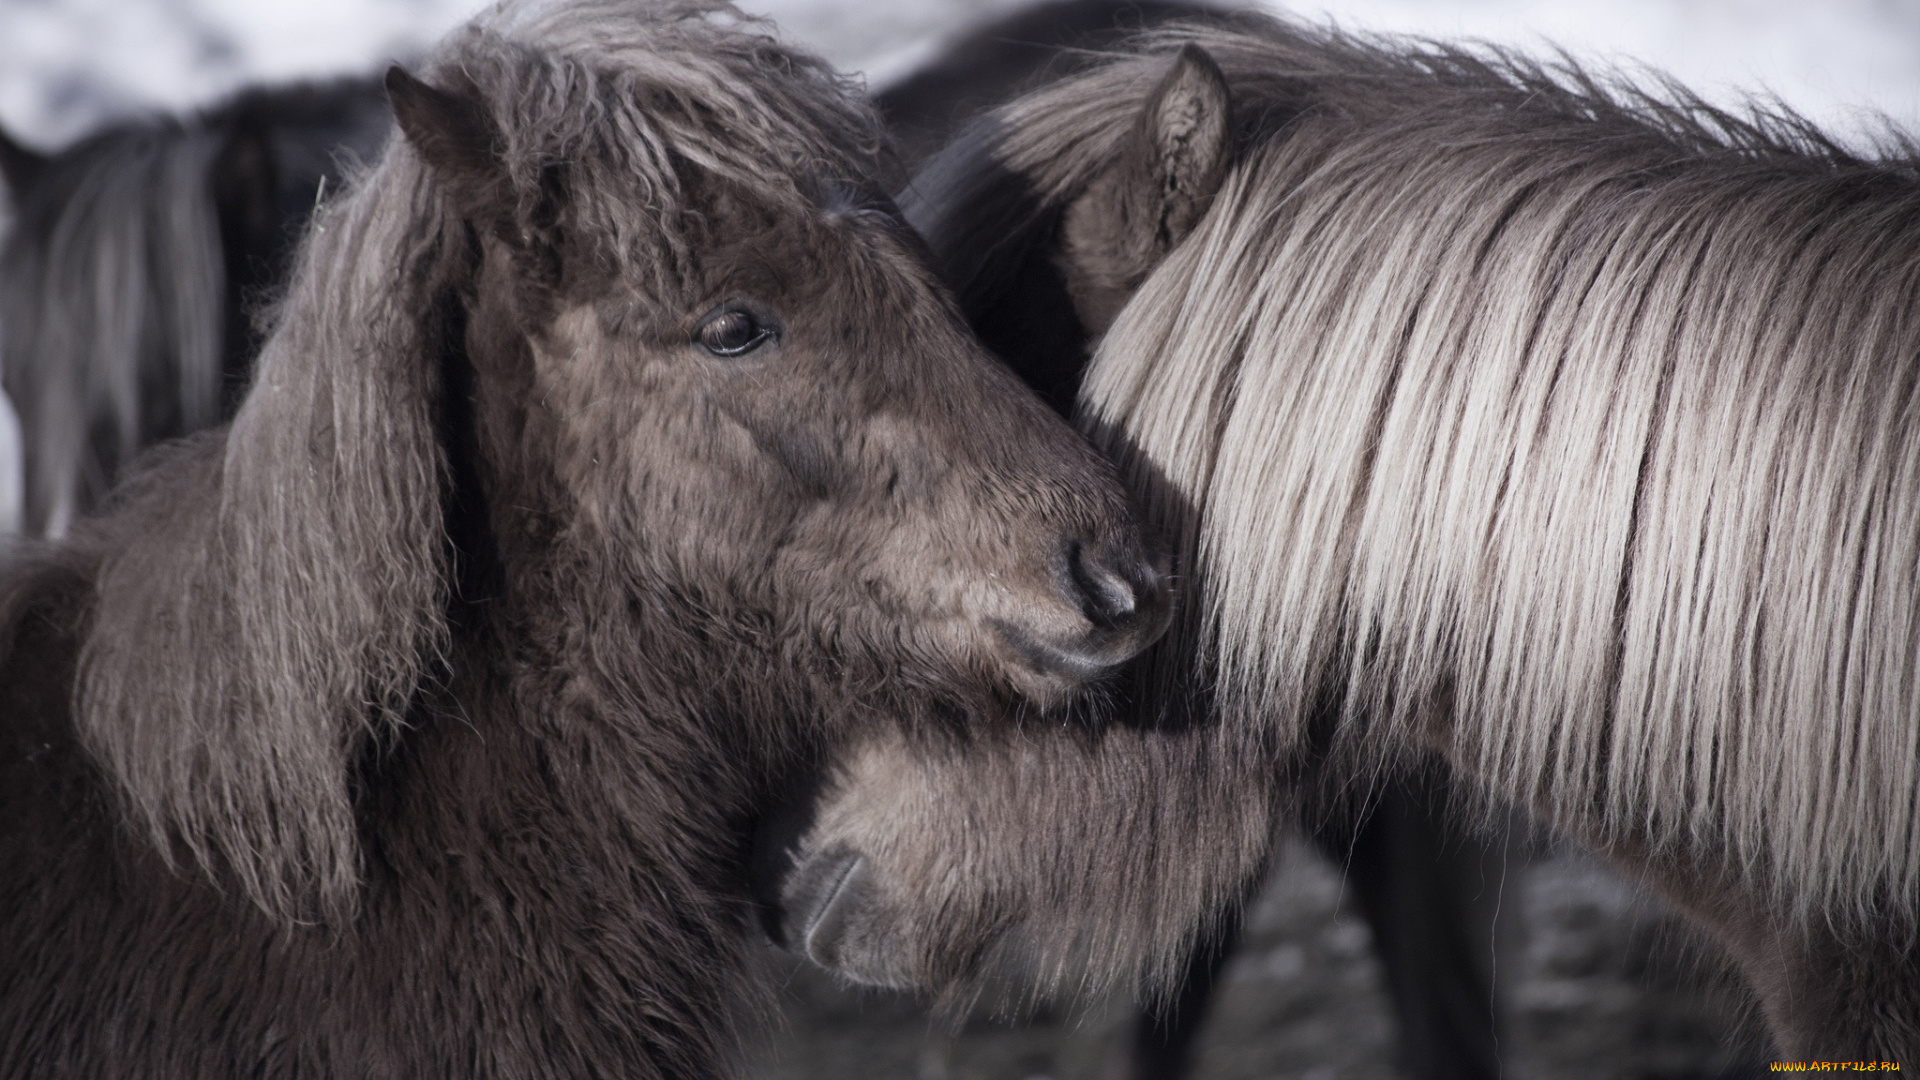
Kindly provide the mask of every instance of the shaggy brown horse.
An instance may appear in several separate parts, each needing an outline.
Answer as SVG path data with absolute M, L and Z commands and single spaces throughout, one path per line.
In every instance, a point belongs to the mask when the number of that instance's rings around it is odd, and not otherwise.
M 1165 726 L 1197 697 L 1223 721 L 1211 740 L 1251 755 L 1171 788 L 1184 814 L 1143 815 L 1120 786 L 1034 787 L 1037 776 L 1118 773 L 1134 749 L 1126 739 L 996 758 L 878 745 L 846 772 L 803 848 L 792 916 L 800 927 L 827 895 L 843 964 L 885 980 L 929 980 L 973 974 L 998 952 L 1052 958 L 1089 950 L 1080 907 L 1113 921 L 1091 944 L 1096 976 L 1162 963 L 1175 908 L 1243 878 L 1250 860 L 1242 830 L 1204 831 L 1237 798 L 1254 808 L 1309 774 L 1362 779 L 1425 751 L 1644 878 L 1723 944 L 1749 979 L 1782 1052 L 1793 1057 L 1900 1060 L 1920 1053 L 1920 320 L 1920 170 L 1904 143 L 1882 161 L 1857 158 L 1792 116 L 1717 112 L 1671 87 L 1653 93 L 1487 51 L 1366 40 L 1266 23 L 1162 35 L 1130 57 L 1006 107 L 932 171 L 920 220 L 975 313 L 992 306 L 1017 329 L 1046 280 L 1097 344 L 1081 397 L 1082 414 L 1171 533 L 1194 604 L 1145 677 L 1144 722 Z M 929 783 L 944 793 L 938 816 L 899 793 Z M 827 892 L 821 868 L 853 869 Z M 951 930 L 1003 935 L 997 949 Z
M 35 552 L 11 569 L 0 613 L 0 1076 L 719 1076 L 727 1073 L 749 980 L 745 854 L 754 819 L 854 738 L 911 737 L 1052 707 L 1150 641 L 1165 624 L 1166 589 L 1110 465 L 977 347 L 873 180 L 878 121 L 822 64 L 743 25 L 722 5 L 509 5 L 450 38 L 419 80 L 397 69 L 387 78 L 400 129 L 380 164 L 319 212 L 234 425 L 164 448 L 65 546 Z

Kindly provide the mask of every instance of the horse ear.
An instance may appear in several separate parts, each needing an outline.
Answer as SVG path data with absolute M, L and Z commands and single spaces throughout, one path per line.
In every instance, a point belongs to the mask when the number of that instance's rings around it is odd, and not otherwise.
M 1231 150 L 1229 89 L 1219 66 L 1203 49 L 1188 43 L 1148 98 L 1112 162 L 1065 211 L 1059 257 L 1077 313 L 1089 334 L 1102 334 L 1146 275 L 1198 224 L 1223 180 Z
M 452 89 L 439 89 L 413 76 L 399 65 L 393 65 L 384 80 L 398 126 L 408 142 L 455 199 L 457 207 L 471 216 L 485 216 L 505 211 L 510 190 L 503 160 L 504 142 L 475 86 L 466 81 Z
M 25 147 L 13 139 L 4 129 L 0 129 L 0 176 L 3 176 L 17 204 L 20 195 L 39 174 L 48 162 L 48 158 Z

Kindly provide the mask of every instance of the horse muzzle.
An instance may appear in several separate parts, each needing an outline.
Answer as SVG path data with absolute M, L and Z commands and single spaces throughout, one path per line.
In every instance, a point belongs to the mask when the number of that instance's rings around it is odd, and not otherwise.
M 756 825 L 749 860 L 749 887 L 759 911 L 762 930 L 772 943 L 861 984 L 898 989 L 912 989 L 913 950 L 870 859 L 840 845 L 824 851 L 811 849 L 805 842 L 814 825 L 820 792 L 811 786 L 776 804 Z
M 1028 617 L 1000 616 L 987 622 L 1014 662 L 1013 682 L 1021 692 L 1047 705 L 1079 691 L 1145 650 L 1167 631 L 1174 610 L 1173 593 L 1165 557 L 1131 544 L 1071 541 L 1052 562 L 1051 596 Z

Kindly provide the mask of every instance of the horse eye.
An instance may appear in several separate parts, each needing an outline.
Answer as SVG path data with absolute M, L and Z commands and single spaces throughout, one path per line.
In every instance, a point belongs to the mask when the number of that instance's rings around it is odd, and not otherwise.
M 729 308 L 716 313 L 700 325 L 694 336 L 695 343 L 714 355 L 722 357 L 738 357 L 757 349 L 775 336 L 773 329 L 764 325 L 749 312 L 738 308 Z

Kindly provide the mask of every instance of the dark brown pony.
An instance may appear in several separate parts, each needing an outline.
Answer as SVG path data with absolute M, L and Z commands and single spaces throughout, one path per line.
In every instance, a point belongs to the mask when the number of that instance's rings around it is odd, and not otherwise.
M 387 79 L 403 138 L 317 216 L 234 424 L 162 449 L 65 546 L 34 551 L 8 573 L 0 704 L 0 1076 L 712 1077 L 730 1072 L 734 1023 L 750 995 L 746 839 L 763 810 L 858 738 L 954 734 L 1008 712 L 1038 715 L 1142 647 L 1165 624 L 1165 590 L 1109 466 L 976 346 L 873 181 L 878 122 L 821 63 L 753 30 L 722 5 L 508 5 L 451 37 L 418 80 L 397 69 Z
M 1096 345 L 1080 396 L 1081 419 L 1116 455 L 1173 540 L 1191 604 L 1176 634 L 1143 671 L 1142 723 L 1166 732 L 1199 701 L 1222 725 L 1202 738 L 1250 755 L 1149 791 L 1190 809 L 1144 815 L 1120 786 L 1035 786 L 1037 776 L 1111 775 L 1138 752 L 1127 742 L 1029 752 L 1015 760 L 877 746 L 847 772 L 803 850 L 795 895 L 817 897 L 822 866 L 853 866 L 830 904 L 843 967 L 901 981 L 965 978 L 995 959 L 1092 955 L 1096 978 L 1163 966 L 1175 909 L 1248 872 L 1243 833 L 1206 834 L 1208 815 L 1294 793 L 1313 776 L 1358 782 L 1427 754 L 1641 876 L 1730 950 L 1787 1057 L 1895 1061 L 1920 1054 L 1920 441 L 1920 167 L 1904 142 L 1876 161 L 1849 154 L 1791 115 L 1717 112 L 1670 86 L 1651 92 L 1502 54 L 1256 24 L 1184 31 L 998 112 L 922 180 L 918 219 L 977 320 L 1019 331 L 1068 307 Z M 900 802 L 915 772 L 950 800 L 931 818 Z M 1112 846 L 1089 844 L 1087 821 L 1111 822 Z M 1084 908 L 1114 922 L 1091 932 L 1074 914 Z

